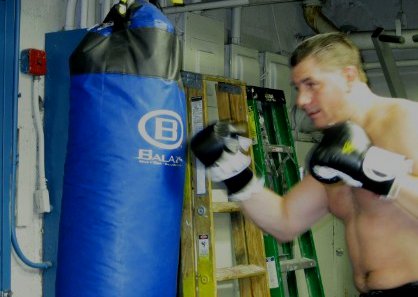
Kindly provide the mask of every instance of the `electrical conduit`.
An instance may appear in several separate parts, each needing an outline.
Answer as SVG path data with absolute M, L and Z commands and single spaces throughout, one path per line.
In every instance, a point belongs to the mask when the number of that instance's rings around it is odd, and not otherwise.
M 44 138 L 43 127 L 40 113 L 39 104 L 39 86 L 40 76 L 33 76 L 32 81 L 32 105 L 35 128 L 37 136 L 37 147 L 38 175 L 38 179 L 36 184 L 35 197 L 35 201 L 38 211 L 42 213 L 50 212 L 49 194 L 47 189 L 45 173 L 44 143 Z
M 43 181 L 41 184 L 37 183 L 40 187 L 38 190 L 42 188 L 48 193 L 46 189 L 46 182 L 44 170 L 43 143 L 43 133 L 38 131 L 40 126 L 41 131 L 42 129 L 39 112 L 39 106 L 36 102 L 32 105 L 37 107 L 37 113 L 35 109 L 34 112 L 35 125 L 37 130 L 38 138 L 38 155 L 42 154 L 42 157 L 38 159 L 39 165 L 39 182 Z M 52 266 L 52 263 L 48 261 L 39 263 L 35 263 L 27 258 L 22 251 L 19 245 L 16 234 L 15 221 L 15 216 L 12 212 L 11 219 L 11 227 L 12 225 L 11 239 L 13 247 L 16 253 L 23 263 L 30 267 L 37 269 L 46 269 Z M 33 77 L 32 82 L 32 101 L 39 101 L 38 84 L 35 85 L 35 80 L 39 82 L 39 77 Z M 11 201 L 11 209 L 14 210 L 15 208 L 15 191 L 13 190 Z M 16 149 L 14 149 L 14 156 L 16 156 Z M 16 168 L 14 164 L 14 172 L 16 172 Z M 17 118 L 16 120 L 16 126 L 17 128 Z M 40 139 L 39 134 L 42 134 Z M 16 162 L 13 163 L 16 164 Z M 49 203 L 48 206 L 49 209 Z

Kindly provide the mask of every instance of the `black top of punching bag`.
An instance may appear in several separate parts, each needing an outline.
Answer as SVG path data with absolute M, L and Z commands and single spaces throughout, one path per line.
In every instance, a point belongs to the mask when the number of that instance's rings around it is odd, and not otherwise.
M 181 66 L 180 45 L 173 27 L 161 10 L 147 1 L 138 1 L 127 10 L 126 16 L 121 16 L 113 6 L 106 18 L 105 22 L 91 29 L 86 35 L 70 57 L 70 75 L 98 73 L 110 73 L 127 74 L 156 77 L 171 80 L 179 80 L 179 70 Z

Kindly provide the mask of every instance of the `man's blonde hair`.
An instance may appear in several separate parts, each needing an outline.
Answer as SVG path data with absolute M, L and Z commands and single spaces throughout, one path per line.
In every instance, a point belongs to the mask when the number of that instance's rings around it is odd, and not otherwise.
M 359 75 L 359 79 L 364 82 L 367 82 L 367 78 L 362 66 L 362 59 L 359 50 L 346 35 L 346 34 L 338 32 L 333 32 L 331 33 L 318 34 L 305 40 L 299 44 L 292 54 L 290 60 L 290 65 L 294 67 L 307 57 L 314 57 L 321 66 L 332 70 L 341 69 L 347 66 L 354 66 L 358 69 Z

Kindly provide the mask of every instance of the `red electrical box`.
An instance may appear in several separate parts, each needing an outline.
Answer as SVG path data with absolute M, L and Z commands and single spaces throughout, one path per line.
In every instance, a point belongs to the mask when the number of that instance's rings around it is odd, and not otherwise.
M 36 49 L 26 49 L 21 52 L 21 71 L 24 73 L 36 76 L 45 75 L 46 73 L 46 55 L 45 51 Z

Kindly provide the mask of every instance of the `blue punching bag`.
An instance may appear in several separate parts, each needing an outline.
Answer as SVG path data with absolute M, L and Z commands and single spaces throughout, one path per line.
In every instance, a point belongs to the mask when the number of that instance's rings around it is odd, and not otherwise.
M 137 0 L 130 8 L 124 18 L 90 30 L 70 57 L 71 81 L 69 132 L 65 170 L 59 237 L 56 286 L 56 297 L 176 297 L 181 217 L 185 171 L 186 127 L 186 104 L 179 73 L 180 61 L 179 42 L 172 25 L 159 9 L 147 1 Z

